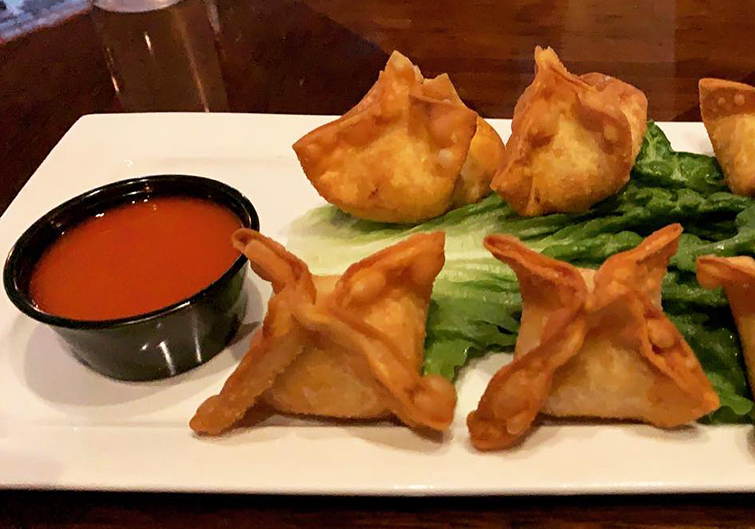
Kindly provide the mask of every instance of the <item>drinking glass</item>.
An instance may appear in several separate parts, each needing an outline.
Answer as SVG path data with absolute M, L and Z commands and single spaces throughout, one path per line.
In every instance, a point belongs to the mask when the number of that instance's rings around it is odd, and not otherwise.
M 214 36 L 204 0 L 95 0 L 91 14 L 101 40 L 115 90 L 122 107 L 127 111 L 224 111 L 228 109 L 227 96 L 220 69 Z

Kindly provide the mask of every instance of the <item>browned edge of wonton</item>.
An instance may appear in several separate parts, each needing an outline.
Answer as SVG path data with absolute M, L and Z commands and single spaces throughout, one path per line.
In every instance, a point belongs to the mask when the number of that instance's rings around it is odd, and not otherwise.
M 485 237 L 485 246 L 498 259 L 512 267 L 518 278 L 524 303 L 520 334 L 539 334 L 539 340 L 530 344 L 527 351 L 499 370 L 492 378 L 479 402 L 477 409 L 468 415 L 467 423 L 473 445 L 480 450 L 491 450 L 509 447 L 529 430 L 549 394 L 553 373 L 579 351 L 585 335 L 587 287 L 578 270 L 570 265 L 541 255 L 529 249 L 514 237 L 497 235 Z M 531 318 L 527 300 L 535 298 L 552 311 L 542 322 Z M 537 327 L 533 333 L 528 330 L 528 326 Z M 519 353 L 520 344 L 518 338 L 517 347 Z
M 755 113 L 755 87 L 743 83 L 713 78 L 704 78 L 699 80 L 698 85 L 701 115 L 704 123 L 726 116 L 747 113 Z
M 631 166 L 640 148 L 646 125 L 647 101 L 643 93 L 630 85 L 601 74 L 593 73 L 580 77 L 569 73 L 553 50 L 537 47 L 535 53 L 535 79 L 525 90 L 515 107 L 511 136 L 507 143 L 503 162 L 491 185 L 521 216 L 533 216 L 556 212 L 586 210 L 593 204 L 618 191 L 629 179 Z M 547 150 L 559 127 L 559 119 L 563 112 L 553 114 L 553 106 L 560 101 L 568 102 L 574 113 L 573 119 L 594 138 L 604 156 L 609 158 L 615 168 L 610 175 L 600 174 L 601 186 L 605 185 L 605 179 L 610 178 L 610 185 L 597 191 L 588 189 L 576 196 L 568 206 L 555 206 L 539 196 L 544 192 L 537 187 L 532 166 L 532 159 L 535 153 Z
M 755 134 L 751 137 L 746 137 L 748 133 L 739 126 L 746 115 L 755 121 L 755 87 L 746 84 L 718 79 L 704 78 L 699 81 L 699 93 L 701 116 L 715 153 L 723 171 L 726 183 L 734 194 L 749 196 L 755 196 Z
M 443 74 L 433 79 L 424 79 L 416 66 L 398 52 L 393 52 L 377 81 L 360 102 L 340 118 L 317 128 L 298 140 L 293 146 L 305 174 L 321 196 L 339 208 L 358 217 L 376 221 L 405 223 L 427 220 L 446 212 L 451 207 L 452 195 L 467 157 L 477 125 L 477 114 L 463 104 L 447 75 Z M 434 160 L 412 160 L 410 173 L 395 177 L 396 158 L 402 155 L 402 147 L 413 142 L 428 142 L 428 150 L 434 154 Z M 401 123 L 399 139 L 395 139 L 396 146 L 382 145 L 379 149 L 374 145 L 397 123 Z M 423 196 L 417 197 L 418 185 L 424 189 Z M 347 169 L 358 163 L 359 171 Z
M 696 262 L 698 283 L 705 288 L 712 289 L 722 287 L 726 293 L 742 344 L 743 354 L 747 370 L 749 384 L 751 391 L 755 391 L 755 260 L 750 256 L 728 257 L 719 257 L 711 255 L 699 257 Z
M 451 423 L 456 400 L 455 388 L 447 380 L 420 376 L 418 367 L 423 353 L 423 339 L 419 341 L 418 350 L 408 352 L 420 358 L 413 364 L 400 349 L 401 337 L 389 336 L 379 328 L 359 319 L 360 308 L 380 295 L 387 285 L 406 284 L 428 303 L 434 278 L 443 266 L 444 233 L 416 235 L 352 265 L 336 284 L 334 292 L 321 295 L 311 292 L 312 278 L 305 265 L 275 242 L 251 230 L 239 230 L 234 235 L 234 244 L 247 255 L 254 269 L 264 279 L 273 280 L 274 293 L 262 326 L 254 336 L 248 353 L 226 382 L 219 395 L 210 398 L 201 405 L 190 424 L 195 432 L 215 435 L 233 426 L 286 368 L 311 343 L 329 342 L 341 352 L 356 376 L 380 393 L 389 409 L 410 426 L 444 429 Z M 295 272 L 287 273 L 290 263 L 295 263 Z M 305 292 L 296 289 L 305 282 Z M 420 322 L 423 338 L 425 321 Z
M 592 72 L 578 76 L 581 80 L 594 87 L 599 91 L 618 100 L 619 105 L 629 122 L 632 139 L 632 148 L 631 157 L 633 162 L 640 150 L 647 130 L 647 118 L 648 100 L 644 93 L 636 87 L 618 79 L 601 73 Z

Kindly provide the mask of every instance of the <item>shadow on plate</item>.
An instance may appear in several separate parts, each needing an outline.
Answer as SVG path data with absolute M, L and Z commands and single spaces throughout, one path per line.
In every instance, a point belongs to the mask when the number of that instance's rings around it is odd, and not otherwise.
M 627 430 L 633 435 L 650 439 L 662 441 L 668 441 L 676 443 L 681 442 L 699 442 L 707 440 L 706 427 L 693 423 L 665 429 L 642 424 L 635 424 L 632 428 Z
M 396 420 L 382 420 L 370 421 L 351 419 L 332 419 L 280 414 L 274 410 L 264 407 L 250 409 L 241 421 L 231 430 L 217 437 L 196 435 L 196 439 L 225 446 L 236 446 L 279 439 L 287 435 L 294 435 L 308 441 L 318 441 L 332 439 L 357 438 L 379 446 L 416 453 L 437 453 L 442 450 L 447 450 L 453 436 L 451 432 L 442 433 L 429 431 L 421 432 L 410 429 Z
M 351 437 L 360 439 L 375 445 L 417 453 L 432 453 L 448 448 L 448 443 L 453 436 L 450 430 L 446 432 L 437 432 L 430 430 L 413 430 L 394 418 L 390 418 L 371 420 L 324 418 L 320 419 L 312 418 L 294 418 L 286 416 L 280 416 L 282 420 L 295 421 L 297 436 L 310 440 Z
M 675 443 L 684 442 L 700 442 L 708 438 L 704 428 L 693 425 L 685 425 L 668 429 L 662 429 L 641 423 L 595 418 L 557 418 L 540 416 L 536 421 L 531 431 L 520 439 L 515 445 L 505 451 L 508 457 L 514 459 L 518 456 L 529 457 L 531 451 L 536 450 L 541 446 L 549 443 L 558 437 L 563 436 L 564 442 L 585 442 L 602 432 L 601 427 L 620 427 L 631 435 L 648 439 Z M 755 437 L 751 448 L 755 456 Z
M 248 297 L 246 318 L 227 348 L 205 364 L 174 377 L 155 381 L 141 382 L 131 382 L 114 380 L 97 373 L 76 359 L 56 333 L 51 329 L 42 325 L 33 324 L 27 319 L 19 316 L 17 333 L 23 333 L 25 328 L 29 334 L 26 345 L 11 349 L 20 351 L 19 357 L 12 362 L 27 388 L 42 399 L 77 415 L 92 417 L 115 417 L 109 407 L 128 404 L 117 411 L 118 419 L 155 411 L 188 399 L 193 399 L 222 374 L 236 366 L 247 351 L 252 332 L 257 328 L 264 312 L 264 303 L 256 286 L 247 278 L 245 287 Z M 148 398 L 161 393 L 159 404 Z M 136 406 L 136 401 L 144 401 Z M 22 338 L 17 341 L 21 346 Z
M 746 451 L 754 461 L 755 459 L 755 428 L 750 427 L 746 439 Z
M 345 431 L 347 435 L 363 440 L 380 447 L 414 453 L 441 455 L 449 450 L 455 434 L 451 428 L 445 432 L 422 432 L 413 430 L 403 425 L 397 424 L 391 427 L 382 426 L 363 426 L 356 428 L 350 428 Z

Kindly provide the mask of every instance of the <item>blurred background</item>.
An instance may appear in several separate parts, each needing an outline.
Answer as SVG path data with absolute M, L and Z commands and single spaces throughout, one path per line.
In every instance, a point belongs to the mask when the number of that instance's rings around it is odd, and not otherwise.
M 1 212 L 63 134 L 83 114 L 98 112 L 177 110 L 341 114 L 368 90 L 392 50 L 397 49 L 417 63 L 427 77 L 447 71 L 465 103 L 486 117 L 510 117 L 518 97 L 533 77 L 533 50 L 536 45 L 553 46 L 569 69 L 576 73 L 595 71 L 620 77 L 648 94 L 650 117 L 657 120 L 698 120 L 697 80 L 711 75 L 755 84 L 755 57 L 745 43 L 755 30 L 755 2 L 719 2 L 703 0 L 635 0 L 629 1 L 565 0 L 361 0 L 159 0 L 170 6 L 154 16 L 93 12 L 87 0 L 0 0 L 0 187 Z M 186 82 L 194 83 L 194 96 L 176 97 L 170 90 Z M 147 0 L 124 0 L 136 5 Z M 166 78 L 176 86 L 160 84 Z
M 9 40 L 40 27 L 52 25 L 67 17 L 88 10 L 91 0 L 0 0 L 0 42 Z

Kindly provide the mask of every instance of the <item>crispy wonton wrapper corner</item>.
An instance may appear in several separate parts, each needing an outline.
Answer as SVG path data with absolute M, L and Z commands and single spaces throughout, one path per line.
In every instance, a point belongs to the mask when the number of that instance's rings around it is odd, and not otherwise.
M 755 196 L 755 87 L 746 84 L 718 79 L 704 78 L 699 81 L 699 93 L 701 116 L 716 156 L 724 173 L 726 183 L 735 195 Z
M 424 79 L 418 68 L 399 52 L 393 52 L 375 84 L 358 104 L 339 119 L 315 129 L 296 142 L 293 147 L 307 177 L 323 198 L 344 211 L 358 217 L 376 221 L 403 223 L 418 222 L 437 217 L 452 208 L 478 201 L 489 193 L 489 184 L 500 164 L 504 146 L 496 132 L 462 102 L 448 76 L 443 74 L 433 79 Z
M 597 202 L 619 191 L 629 180 L 631 167 L 640 149 L 646 128 L 647 99 L 640 90 L 617 79 L 596 72 L 579 76 L 569 73 L 553 50 L 537 47 L 535 51 L 536 73 L 532 84 L 526 88 L 515 107 L 511 135 L 507 143 L 502 166 L 493 179 L 492 186 L 521 216 L 536 216 L 550 213 L 584 211 Z
M 598 271 L 585 270 L 539 255 L 511 237 L 489 236 L 485 243 L 493 255 L 513 268 L 520 283 L 523 302 L 522 321 L 513 362 L 502 368 L 491 380 L 477 408 L 467 419 L 473 443 L 479 449 L 508 448 L 528 431 L 539 413 L 562 417 L 593 417 L 640 421 L 661 427 L 672 427 L 692 421 L 718 408 L 719 400 L 693 352 L 675 327 L 664 315 L 660 302 L 661 283 L 669 260 L 676 250 L 682 229 L 677 223 L 655 232 L 634 249 L 610 257 Z
M 585 306 L 587 288 L 578 271 L 569 265 L 541 255 L 529 249 L 512 236 L 491 235 L 485 238 L 485 246 L 495 257 L 512 267 L 518 278 L 524 303 L 515 360 L 497 372 L 488 385 L 476 410 L 468 414 L 467 423 L 473 445 L 480 450 L 496 449 L 510 446 L 528 431 L 550 392 L 553 372 L 570 359 L 582 345 L 585 331 Z
M 189 425 L 198 433 L 216 435 L 232 427 L 260 400 L 280 412 L 344 418 L 369 419 L 394 415 L 409 426 L 445 430 L 451 423 L 456 402 L 455 387 L 440 376 L 421 376 L 426 318 L 433 282 L 444 263 L 444 233 L 418 234 L 354 264 L 340 277 L 312 276 L 305 264 L 277 243 L 255 231 L 244 229 L 234 233 L 234 244 L 248 257 L 255 272 L 273 284 L 273 292 L 263 324 L 253 337 L 249 351 L 218 394 L 201 404 Z
M 755 391 L 755 259 L 749 256 L 729 257 L 720 257 L 709 255 L 699 257 L 696 262 L 698 282 L 705 288 L 723 288 L 726 294 L 740 336 L 750 389 Z

